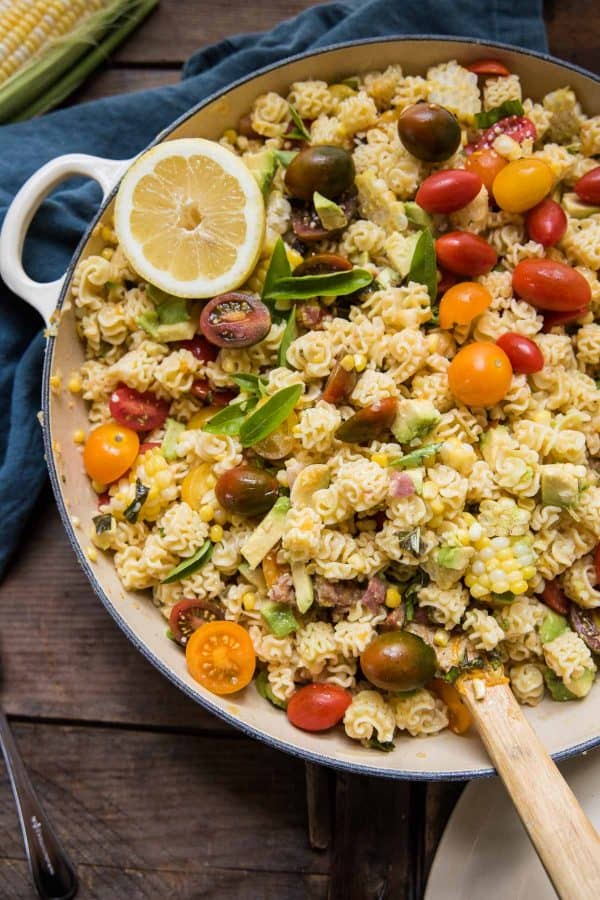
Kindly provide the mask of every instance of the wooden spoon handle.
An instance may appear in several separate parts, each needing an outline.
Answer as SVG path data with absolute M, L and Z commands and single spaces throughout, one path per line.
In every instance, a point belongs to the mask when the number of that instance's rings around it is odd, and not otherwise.
M 571 790 L 527 721 L 509 686 L 505 684 L 488 686 L 484 698 L 478 701 L 473 692 L 473 681 L 465 681 L 461 687 L 464 700 L 470 711 L 486 748 L 511 797 L 517 811 L 541 860 L 561 900 L 600 900 L 600 839 Z

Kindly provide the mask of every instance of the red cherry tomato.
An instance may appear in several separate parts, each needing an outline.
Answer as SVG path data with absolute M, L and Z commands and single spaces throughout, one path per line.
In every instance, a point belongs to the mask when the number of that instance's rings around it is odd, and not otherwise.
M 520 297 L 539 309 L 562 312 L 580 309 L 589 305 L 591 301 L 591 287 L 583 276 L 572 267 L 559 262 L 546 259 L 527 259 L 518 263 L 513 272 L 512 283 L 514 290 Z
M 577 181 L 574 186 L 574 190 L 581 200 L 588 203 L 598 205 L 600 204 L 600 166 L 598 166 L 588 172 Z
M 161 442 L 142 442 L 139 448 L 138 455 L 141 455 L 146 452 L 153 449 L 161 447 Z
M 219 351 L 218 347 L 212 344 L 202 335 L 197 334 L 190 340 L 180 341 L 177 348 L 187 350 L 193 354 L 195 358 L 203 362 L 211 362 L 216 360 Z
M 494 59 L 480 59 L 466 66 L 468 70 L 478 75 L 504 76 L 508 76 L 511 74 L 509 69 L 502 63 L 498 60 Z
M 533 122 L 528 118 L 524 116 L 510 116 L 501 120 L 483 132 L 479 139 L 465 148 L 467 154 L 477 151 L 492 148 L 492 144 L 499 135 L 504 134 L 510 137 L 514 140 L 520 143 L 529 138 L 534 142 L 537 138 L 537 131 Z
M 564 325 L 577 321 L 588 313 L 589 309 L 589 305 L 578 309 L 570 311 L 559 312 L 542 310 L 542 314 L 544 318 L 544 324 L 542 330 L 545 333 L 549 332 L 553 327 Z
M 594 558 L 596 578 L 596 584 L 599 585 L 600 583 L 600 544 L 598 544 L 595 549 Z
M 308 731 L 322 731 L 331 728 L 341 720 L 352 699 L 350 692 L 335 684 L 313 684 L 305 686 L 294 693 L 289 702 L 287 708 L 288 719 L 295 727 Z
M 468 232 L 458 231 L 452 231 L 436 239 L 436 253 L 439 264 L 450 271 L 459 275 L 468 276 L 476 276 L 487 274 L 495 265 L 497 261 L 497 254 L 494 248 L 486 241 L 477 235 Z
M 519 374 L 531 374 L 541 371 L 544 366 L 544 356 L 536 343 L 523 335 L 509 332 L 501 336 L 495 343 L 505 352 L 509 359 L 514 373 Z
M 567 615 L 569 611 L 570 602 L 561 589 L 557 581 L 551 581 L 546 583 L 543 591 L 541 595 L 543 602 L 551 609 L 555 612 L 561 615 Z
M 550 198 L 546 198 L 526 213 L 526 227 L 530 238 L 546 247 L 552 246 L 562 239 L 567 229 L 567 218 L 565 212 L 559 204 Z
M 482 180 L 476 173 L 458 169 L 448 169 L 433 173 L 424 180 L 418 190 L 415 199 L 418 205 L 429 213 L 449 214 L 463 208 L 477 196 L 482 186 Z
M 437 288 L 437 293 L 438 297 L 442 296 L 450 288 L 459 282 L 459 276 L 440 267 L 440 279 Z
M 151 392 L 140 392 L 125 385 L 120 385 L 111 394 L 109 404 L 111 415 L 117 422 L 137 432 L 153 430 L 162 426 L 169 413 L 170 403 L 166 400 L 161 399 Z
M 502 157 L 493 150 L 489 149 L 483 149 L 471 153 L 467 158 L 465 164 L 466 169 L 479 175 L 489 194 L 492 194 L 492 188 L 495 177 L 507 164 L 507 160 Z

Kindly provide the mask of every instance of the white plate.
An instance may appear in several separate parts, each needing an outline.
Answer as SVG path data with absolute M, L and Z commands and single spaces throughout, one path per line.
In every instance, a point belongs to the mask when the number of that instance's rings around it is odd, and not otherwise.
M 432 867 L 424 900 L 541 900 L 557 900 L 557 896 L 534 850 L 500 779 L 492 779 L 471 782 L 462 794 L 446 828 Z M 596 750 L 564 762 L 559 767 L 596 829 L 600 831 L 600 751 Z

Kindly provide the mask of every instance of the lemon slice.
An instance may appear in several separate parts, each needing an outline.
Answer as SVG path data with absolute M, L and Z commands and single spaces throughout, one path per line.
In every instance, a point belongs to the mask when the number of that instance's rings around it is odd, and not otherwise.
M 210 297 L 238 288 L 254 269 L 262 245 L 265 219 L 264 202 L 256 180 L 242 160 L 218 143 L 198 138 L 169 141 L 158 145 L 141 156 L 125 174 L 117 194 L 115 212 L 115 229 L 124 253 L 135 270 L 141 277 L 168 293 L 182 297 L 199 298 Z

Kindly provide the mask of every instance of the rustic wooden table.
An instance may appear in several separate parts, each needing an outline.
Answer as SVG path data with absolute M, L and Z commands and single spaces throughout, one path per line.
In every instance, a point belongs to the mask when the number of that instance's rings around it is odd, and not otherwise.
M 19 553 L 0 591 L 1 658 L 4 669 L 4 700 L 30 772 L 77 865 L 82 884 L 80 897 L 113 900 L 212 898 L 216 900 L 371 900 L 421 898 L 435 848 L 462 784 L 404 784 L 310 769 L 310 797 L 321 810 L 311 839 L 323 849 L 311 849 L 308 836 L 304 764 L 240 735 L 182 695 L 138 654 L 103 609 L 77 565 L 59 521 L 50 491 L 44 492 Z M 261 30 L 312 5 L 312 0 L 219 0 L 208 4 L 187 0 L 162 0 L 161 6 L 76 96 L 72 102 L 176 82 L 182 61 L 196 49 L 235 32 Z M 600 25 L 594 0 L 565 0 L 547 7 L 551 51 L 556 55 L 599 72 Z M 0 771 L 0 897 L 6 900 L 33 898 L 7 777 Z

